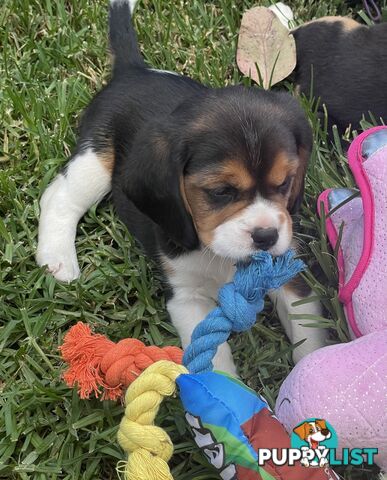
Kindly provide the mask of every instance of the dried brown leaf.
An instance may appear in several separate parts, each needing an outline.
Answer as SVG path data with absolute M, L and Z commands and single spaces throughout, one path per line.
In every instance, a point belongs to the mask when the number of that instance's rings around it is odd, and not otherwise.
M 256 82 L 267 89 L 287 77 L 294 69 L 296 65 L 296 50 L 295 41 L 293 36 L 272 11 L 264 7 L 254 7 L 244 13 L 241 24 L 238 42 L 237 57 L 237 65 L 244 75 L 249 76 Z

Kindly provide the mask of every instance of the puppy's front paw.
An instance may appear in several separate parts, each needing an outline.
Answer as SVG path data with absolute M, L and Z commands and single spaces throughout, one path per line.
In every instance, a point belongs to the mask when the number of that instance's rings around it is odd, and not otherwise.
M 319 462 L 319 466 L 322 467 L 326 466 L 329 463 L 327 458 L 321 458 Z
M 308 467 L 310 466 L 309 460 L 306 458 L 302 458 L 300 461 L 300 462 L 303 466 Z
M 57 280 L 64 282 L 70 282 L 79 277 L 80 273 L 75 249 L 74 245 L 66 246 L 65 242 L 61 245 L 56 247 L 52 245 L 48 246 L 47 245 L 43 246 L 39 243 L 37 251 L 36 259 L 39 266 L 47 266 L 47 271 L 51 273 Z

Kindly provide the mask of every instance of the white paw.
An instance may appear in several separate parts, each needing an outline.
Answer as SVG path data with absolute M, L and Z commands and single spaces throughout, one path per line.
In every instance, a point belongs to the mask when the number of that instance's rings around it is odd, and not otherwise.
M 321 458 L 319 464 L 320 467 L 324 467 L 324 466 L 328 465 L 328 459 L 326 458 Z
M 51 245 L 42 247 L 39 243 L 36 258 L 37 262 L 39 266 L 47 266 L 47 271 L 51 273 L 58 281 L 69 282 L 79 277 L 80 273 L 75 248 L 74 246 L 68 247 L 62 245 L 56 248 Z
M 300 461 L 300 462 L 303 466 L 308 467 L 310 466 L 309 460 L 306 458 L 302 458 Z
M 214 370 L 217 370 L 225 372 L 237 377 L 237 372 L 235 364 L 232 355 L 231 350 L 228 344 L 222 344 L 218 349 L 213 361 Z

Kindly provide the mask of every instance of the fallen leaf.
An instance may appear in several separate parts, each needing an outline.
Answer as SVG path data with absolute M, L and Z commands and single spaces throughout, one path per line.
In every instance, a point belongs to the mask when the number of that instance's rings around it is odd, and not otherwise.
M 239 68 L 243 74 L 250 77 L 256 82 L 264 88 L 267 89 L 287 77 L 294 69 L 296 65 L 296 48 L 295 41 L 293 36 L 272 11 L 264 7 L 254 7 L 243 14 L 238 41 L 237 58 L 237 63 Z

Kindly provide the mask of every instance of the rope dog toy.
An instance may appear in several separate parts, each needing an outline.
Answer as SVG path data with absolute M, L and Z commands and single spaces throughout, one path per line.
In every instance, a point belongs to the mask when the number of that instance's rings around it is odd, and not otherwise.
M 183 358 L 185 368 L 166 361 L 161 361 L 151 366 L 134 381 L 127 390 L 125 401 L 127 406 L 118 433 L 118 440 L 121 446 L 129 455 L 124 470 L 126 480 L 174 480 L 167 464 L 173 453 L 172 443 L 168 435 L 153 423 L 163 397 L 175 394 L 177 385 L 195 441 L 210 462 L 217 468 L 222 479 L 229 480 L 245 479 L 254 480 L 273 480 L 277 479 L 318 480 L 337 478 L 330 469 L 309 471 L 300 465 L 278 467 L 271 462 L 262 466 L 258 465 L 257 454 L 259 449 L 272 445 L 278 448 L 290 448 L 289 438 L 282 426 L 273 416 L 266 402 L 238 380 L 221 372 L 212 372 L 212 361 L 218 346 L 227 340 L 232 331 L 240 332 L 251 328 L 256 320 L 256 315 L 264 308 L 264 297 L 268 290 L 280 287 L 303 269 L 304 265 L 289 252 L 274 260 L 269 254 L 260 251 L 249 264 L 239 264 L 232 282 L 221 288 L 218 295 L 219 304 L 193 331 L 191 344 L 187 349 Z
M 169 360 L 179 364 L 182 363 L 183 352 L 180 348 L 171 346 L 160 348 L 156 346 L 145 346 L 140 340 L 128 338 L 120 341 L 116 344 L 103 335 L 92 333 L 89 325 L 79 322 L 69 330 L 64 339 L 64 343 L 60 348 L 62 356 L 68 367 L 63 376 L 66 383 L 69 387 L 77 386 L 80 398 L 85 399 L 89 398 L 92 393 L 105 399 L 115 400 L 122 397 L 126 388 L 148 367 L 159 360 Z
M 191 342 L 184 355 L 183 362 L 191 373 L 202 373 L 213 369 L 212 360 L 216 353 L 218 346 L 226 342 L 232 332 L 240 332 L 248 330 L 255 324 L 257 315 L 264 309 L 264 297 L 269 290 L 276 289 L 285 284 L 304 269 L 303 261 L 294 258 L 293 252 L 289 251 L 274 260 L 267 252 L 260 252 L 254 255 L 251 262 L 247 264 L 243 263 L 238 264 L 237 270 L 234 275 L 233 281 L 225 285 L 219 290 L 218 297 L 219 306 L 210 312 L 207 316 L 193 331 Z
M 125 398 L 126 407 L 124 416 L 121 422 L 117 437 L 122 448 L 129 454 L 124 473 L 126 479 L 135 480 L 168 480 L 173 478 L 171 474 L 167 463 L 173 454 L 173 444 L 167 433 L 162 429 L 153 424 L 161 403 L 165 396 L 172 396 L 176 390 L 176 379 L 180 374 L 188 373 L 185 367 L 168 361 L 160 361 L 147 368 L 145 372 L 131 384 L 127 391 Z
M 184 366 L 165 359 L 151 365 L 130 384 L 125 397 L 126 409 L 118 433 L 118 442 L 128 454 L 128 460 L 125 464 L 124 475 L 127 480 L 174 480 L 167 464 L 173 453 L 173 445 L 166 432 L 153 424 L 163 397 L 175 395 L 178 386 L 181 400 L 186 411 L 186 418 L 194 436 L 194 440 L 207 458 L 219 472 L 221 478 L 225 480 L 273 480 L 277 479 L 298 480 L 324 480 L 337 478 L 329 469 L 309 471 L 300 465 L 279 467 L 269 462 L 262 466 L 258 465 L 257 454 L 260 448 L 267 448 L 271 445 L 277 448 L 288 448 L 290 444 L 289 438 L 282 426 L 273 416 L 266 402 L 240 381 L 222 372 L 212 372 L 212 361 L 218 346 L 228 339 L 231 332 L 248 330 L 255 324 L 257 314 L 264 308 L 264 297 L 268 290 L 280 287 L 303 269 L 304 265 L 289 252 L 273 260 L 269 253 L 261 252 L 253 256 L 251 263 L 239 263 L 233 281 L 219 290 L 219 304 L 193 332 L 192 341 L 184 356 Z M 89 386 L 88 393 L 100 393 L 100 386 L 105 388 L 105 396 L 122 392 L 123 382 L 106 387 L 106 380 L 101 373 L 104 355 L 104 342 L 111 342 L 101 335 L 94 336 L 91 332 L 82 330 L 85 338 L 81 340 L 82 347 L 75 347 L 76 355 L 70 355 L 82 372 L 81 380 L 68 372 L 75 370 L 73 365 L 66 374 L 67 382 L 77 383 L 80 391 Z M 81 352 L 85 344 L 90 348 L 90 343 L 94 345 L 98 358 L 95 362 L 90 350 L 86 364 Z M 96 372 L 102 378 L 94 385 L 89 376 Z M 71 348 L 61 347 L 64 359 L 74 348 L 73 343 Z M 89 380 L 82 384 L 85 369 Z M 136 373 L 127 377 L 131 382 L 141 368 Z M 181 362 L 182 351 L 178 353 Z

